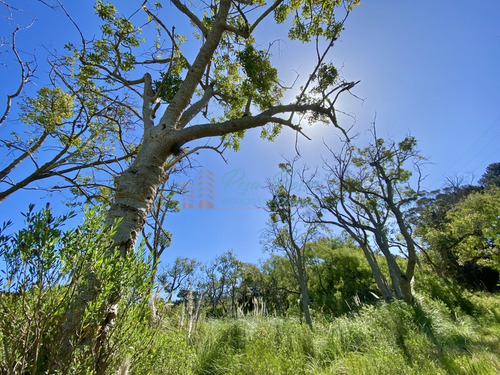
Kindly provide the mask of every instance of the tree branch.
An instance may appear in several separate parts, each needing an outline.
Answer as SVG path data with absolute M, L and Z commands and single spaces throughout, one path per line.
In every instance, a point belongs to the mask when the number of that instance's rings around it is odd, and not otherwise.
M 221 0 L 219 10 L 217 14 L 213 25 L 207 35 L 206 41 L 201 48 L 194 61 L 187 73 L 185 79 L 161 118 L 160 122 L 164 127 L 175 126 L 181 117 L 191 98 L 204 74 L 206 67 L 210 63 L 214 53 L 220 42 L 223 33 L 224 33 L 227 18 L 231 4 L 231 0 Z M 172 0 L 174 1 L 178 3 L 178 0 Z
M 146 73 L 143 78 L 144 84 L 143 102 L 142 113 L 143 120 L 144 126 L 144 132 L 145 138 L 150 135 L 150 131 L 154 128 L 153 115 L 153 99 L 155 95 L 152 86 L 152 79 L 150 74 Z
M 6 107 L 0 119 L 0 125 L 2 125 L 6 119 L 10 111 L 12 104 L 12 100 L 19 96 L 24 88 L 25 84 L 33 77 L 36 69 L 36 59 L 34 60 L 35 64 L 33 68 L 30 66 L 30 62 L 24 63 L 21 58 L 17 50 L 16 45 L 16 34 L 21 30 L 27 29 L 33 25 L 33 20 L 32 23 L 26 27 L 20 28 L 19 26 L 12 32 L 12 36 L 11 49 L 15 56 L 21 71 L 21 76 L 19 84 L 16 90 L 11 94 L 7 94 Z
M 275 9 L 284 1 L 282 0 L 276 0 L 267 10 L 263 12 L 259 18 L 253 23 L 249 30 L 248 34 L 251 35 L 252 33 L 255 29 L 260 23 L 263 20 Z
M 213 136 L 221 136 L 230 133 L 253 128 L 260 127 L 269 123 L 279 123 L 289 127 L 294 130 L 301 132 L 300 126 L 292 124 L 291 121 L 276 116 L 276 115 L 293 112 L 314 112 L 329 115 L 329 110 L 317 104 L 289 104 L 287 105 L 279 105 L 264 111 L 258 115 L 252 116 L 245 116 L 241 118 L 229 120 L 215 124 L 211 123 L 197 125 L 185 128 L 179 131 L 176 137 L 180 142 L 186 142 L 197 139 Z
M 206 106 L 214 94 L 213 85 L 209 85 L 206 89 L 201 99 L 189 107 L 183 114 L 177 125 L 177 129 L 182 129 Z
M 208 29 L 204 26 L 200 19 L 183 4 L 178 0 L 171 0 L 171 1 L 177 9 L 189 17 L 190 20 L 199 28 L 205 38 L 208 34 Z

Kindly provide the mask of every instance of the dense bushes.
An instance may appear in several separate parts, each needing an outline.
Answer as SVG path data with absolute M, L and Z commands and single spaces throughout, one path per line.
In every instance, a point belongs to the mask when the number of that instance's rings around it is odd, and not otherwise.
M 313 308 L 329 316 L 339 316 L 357 309 L 361 304 L 376 302 L 378 291 L 369 265 L 360 249 L 339 239 L 328 239 L 324 238 L 310 245 L 309 278 L 309 286 Z
M 0 275 L 0 338 L 3 344 L 0 353 L 0 372 L 6 374 L 18 374 L 28 372 L 35 374 L 50 373 L 77 374 L 86 373 L 93 365 L 104 306 L 120 285 L 121 295 L 116 322 L 109 334 L 112 357 L 108 360 L 112 367 L 116 367 L 129 355 L 135 352 L 141 353 L 152 332 L 146 331 L 149 314 L 147 307 L 150 285 L 150 268 L 143 255 L 139 253 L 117 259 L 108 255 L 113 229 L 104 230 L 102 215 L 98 210 L 87 210 L 85 223 L 76 228 L 64 231 L 64 226 L 72 216 L 54 217 L 49 208 L 36 213 L 32 205 L 26 215 L 25 228 L 12 235 L 5 235 L 7 224 L 0 234 L 0 254 L 5 268 Z M 99 292 L 96 299 L 84 309 L 83 316 L 76 316 L 75 312 L 78 301 L 75 297 L 77 291 L 90 282 Z M 77 333 L 69 337 L 70 342 L 65 342 L 64 335 L 68 322 L 78 322 Z

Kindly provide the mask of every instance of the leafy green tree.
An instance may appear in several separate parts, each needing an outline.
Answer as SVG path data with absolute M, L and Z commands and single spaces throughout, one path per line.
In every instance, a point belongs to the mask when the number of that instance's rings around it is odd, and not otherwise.
M 114 243 L 124 251 L 134 246 L 141 231 L 150 206 L 171 164 L 165 161 L 175 158 L 180 146 L 197 139 L 222 136 L 225 146 L 237 149 L 246 129 L 263 127 L 262 138 L 273 139 L 285 127 L 302 132 L 296 114 L 304 115 L 312 121 L 326 121 L 340 128 L 336 115 L 335 106 L 338 94 L 353 87 L 355 83 L 342 81 L 326 57 L 343 27 L 345 12 L 339 21 L 335 15 L 341 4 L 349 11 L 358 1 L 316 1 L 312 7 L 309 2 L 279 0 L 268 6 L 262 1 L 250 4 L 246 1 L 213 1 L 202 6 L 187 5 L 178 0 L 174 0 L 166 10 L 160 1 L 147 1 L 139 8 L 122 14 L 114 4 L 97 1 L 95 9 L 101 21 L 101 34 L 90 40 L 85 39 L 83 33 L 79 44 L 67 43 L 68 55 L 61 58 L 53 64 L 63 76 L 74 75 L 78 87 L 84 87 L 97 97 L 115 100 L 132 113 L 134 121 L 141 122 L 143 132 L 139 150 L 128 169 L 115 178 L 116 191 L 109 214 L 109 223 L 121 218 Z M 260 49 L 255 33 L 273 15 L 275 23 L 289 26 L 288 34 L 291 39 L 307 43 L 313 40 L 318 40 L 318 60 L 296 100 L 286 104 L 281 102 L 285 89 L 279 80 L 278 70 L 272 63 L 270 50 Z M 190 39 L 178 32 L 185 30 L 183 22 L 191 23 L 194 37 Z M 191 149 L 178 158 L 195 151 Z
M 267 208 L 270 214 L 270 218 L 266 234 L 267 238 L 267 248 L 273 251 L 283 252 L 288 259 L 301 294 L 301 300 L 304 317 L 307 324 L 312 328 L 312 322 L 309 309 L 310 304 L 310 300 L 308 288 L 308 280 L 306 264 L 306 250 L 309 242 L 313 240 L 317 233 L 318 226 L 313 223 L 306 223 L 303 219 L 300 211 L 305 209 L 310 203 L 307 199 L 301 198 L 295 195 L 293 191 L 295 185 L 294 166 L 295 160 L 279 164 L 282 174 L 282 179 L 275 184 L 270 183 L 269 190 L 273 197 L 267 203 Z
M 500 241 L 499 222 L 500 212 L 499 208 L 500 190 L 496 185 L 491 188 L 469 194 L 446 211 L 445 221 L 439 226 L 420 226 L 418 233 L 429 248 L 431 252 L 437 253 L 437 263 L 445 264 L 441 268 L 444 275 L 451 276 L 468 286 L 492 289 L 496 288 L 495 282 L 483 280 L 483 274 L 489 269 L 496 270 L 496 283 L 498 283 L 499 261 L 499 247 Z M 446 257 L 443 262 L 442 257 Z
M 228 310 L 227 303 L 229 300 L 231 312 L 234 316 L 236 309 L 236 288 L 239 283 L 241 262 L 237 260 L 232 251 L 227 251 L 202 267 L 204 275 L 203 280 L 204 287 L 206 291 L 204 294 L 208 297 L 210 305 L 210 309 L 209 313 L 215 316 L 227 314 Z
M 473 193 L 468 196 L 448 213 L 449 222 L 448 229 L 454 238 L 461 238 L 461 241 L 456 245 L 456 249 L 460 262 L 477 261 L 482 265 L 491 267 L 500 271 L 500 260 L 499 256 L 500 238 L 500 187 L 492 187 L 484 191 Z
M 425 259 L 439 275 L 453 279 L 464 287 L 495 290 L 498 282 L 498 270 L 492 261 L 492 255 L 495 251 L 494 238 L 494 215 L 491 211 L 495 208 L 496 168 L 497 162 L 489 165 L 479 182 L 479 186 L 454 184 L 439 190 L 427 192 L 419 199 L 414 211 L 412 220 L 416 228 L 415 234 L 420 238 Z
M 372 270 L 379 289 L 387 301 L 391 298 L 387 283 L 378 263 L 373 247 L 374 243 L 384 256 L 389 272 L 393 290 L 396 297 L 410 303 L 413 299 L 411 284 L 417 262 L 417 251 L 416 244 L 412 236 L 412 229 L 409 218 L 409 210 L 418 197 L 421 177 L 420 168 L 423 160 L 416 148 L 416 140 L 412 137 L 406 137 L 401 142 L 387 141 L 377 137 L 373 128 L 373 141 L 368 147 L 359 148 L 347 142 L 341 152 L 336 153 L 330 149 L 334 161 L 323 164 L 327 174 L 325 183 L 316 186 L 312 183 L 318 180 L 316 174 L 307 177 L 303 173 L 303 179 L 318 208 L 316 221 L 342 228 L 351 235 L 363 250 Z M 397 248 L 406 259 L 403 270 L 394 252 Z M 411 185 L 412 172 L 416 172 L 415 190 Z
M 484 187 L 490 187 L 495 186 L 500 187 L 500 163 L 493 163 L 489 165 L 488 165 L 486 170 L 485 172 L 479 181 L 479 184 Z
M 241 282 L 238 288 L 237 304 L 238 304 L 239 313 L 245 314 L 249 313 L 253 313 L 257 315 L 264 315 L 267 311 L 267 307 L 265 303 L 265 299 L 267 296 L 267 288 L 265 275 L 263 271 L 258 265 L 249 263 L 242 263 L 240 269 Z
M 278 254 L 271 253 L 269 258 L 265 260 L 261 266 L 264 277 L 264 290 L 262 293 L 268 312 L 273 312 L 276 314 L 285 316 L 290 309 L 297 305 L 297 300 L 300 300 L 301 291 L 298 287 L 296 279 L 291 267 L 289 259 L 285 256 Z
M 172 265 L 168 265 L 164 267 L 164 271 L 158 275 L 158 280 L 162 288 L 167 295 L 165 301 L 170 302 L 175 293 L 183 289 L 187 290 L 191 281 L 192 283 L 196 270 L 200 267 L 200 263 L 196 259 L 192 259 L 183 257 L 177 257 L 175 261 Z
M 421 196 L 417 201 L 416 206 L 411 209 L 411 220 L 415 228 L 415 236 L 421 240 L 422 244 L 421 249 L 426 261 L 430 264 L 439 275 L 458 277 L 457 273 L 461 273 L 460 266 L 455 255 L 452 250 L 456 244 L 454 239 L 441 234 L 446 232 L 446 227 L 449 221 L 447 216 L 449 211 L 460 203 L 464 199 L 472 193 L 481 190 L 477 187 L 472 185 L 464 185 L 454 184 L 441 189 L 436 190 L 429 192 L 422 192 Z

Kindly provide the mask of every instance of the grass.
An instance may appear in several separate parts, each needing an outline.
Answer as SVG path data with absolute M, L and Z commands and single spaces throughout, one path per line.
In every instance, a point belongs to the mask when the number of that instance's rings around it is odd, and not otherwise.
M 313 331 L 294 318 L 252 317 L 241 319 L 209 320 L 202 323 L 194 336 L 188 339 L 186 333 L 180 329 L 160 331 L 151 347 L 156 352 L 148 359 L 141 356 L 140 364 L 133 364 L 131 373 L 142 374 L 341 374 L 425 374 L 487 375 L 500 373 L 500 296 L 480 296 L 471 301 L 477 306 L 476 315 L 472 316 L 451 311 L 442 303 L 420 297 L 417 306 L 409 306 L 403 303 L 382 304 L 374 306 L 366 306 L 358 313 L 341 317 L 331 321 L 316 319 Z

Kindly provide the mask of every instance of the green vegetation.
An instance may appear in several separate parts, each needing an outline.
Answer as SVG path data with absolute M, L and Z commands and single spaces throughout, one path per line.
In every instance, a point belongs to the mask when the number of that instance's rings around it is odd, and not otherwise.
M 499 298 L 500 246 L 500 163 L 490 164 L 477 185 L 457 185 L 432 192 L 421 191 L 423 158 L 417 149 L 417 140 L 410 135 L 399 142 L 379 138 L 373 125 L 371 143 L 361 147 L 338 121 L 337 99 L 358 84 L 344 80 L 328 56 L 358 0 L 214 0 L 207 2 L 171 1 L 142 2 L 136 10 L 97 0 L 94 9 L 99 22 L 99 32 L 78 26 L 59 0 L 54 2 L 81 34 L 79 42 L 65 44 L 66 56 L 56 52 L 48 58 L 49 74 L 36 93 L 26 91 L 26 84 L 35 80 L 36 60 L 23 62 L 14 38 L 25 28 L 15 27 L 7 44 L 19 70 L 18 89 L 6 96 L 7 102 L 0 124 L 13 123 L 20 128 L 0 139 L 5 152 L 0 171 L 0 202 L 23 189 L 35 188 L 37 182 L 58 181 L 57 185 L 43 187 L 50 191 L 66 190 L 72 194 L 68 206 L 87 202 L 83 223 L 73 227 L 74 213 L 56 217 L 49 206 L 38 211 L 30 204 L 23 225 L 13 232 L 7 222 L 0 229 L 0 374 L 500 374 L 500 309 Z M 211 149 L 222 155 L 227 148 L 238 149 L 247 129 L 260 128 L 262 138 L 272 141 L 286 128 L 304 136 L 302 124 L 329 123 L 345 137 L 339 151 L 325 145 L 331 160 L 296 175 L 297 158 L 280 164 L 281 179 L 269 185 L 267 230 L 264 243 L 269 257 L 260 264 L 246 264 L 228 250 L 204 265 L 195 259 L 180 258 L 162 271 L 158 267 L 163 253 L 170 245 L 173 234 L 164 228 L 165 216 L 179 210 L 176 192 L 185 188 L 168 184 L 170 176 L 191 166 L 198 149 Z M 309 70 L 296 74 L 306 80 L 288 87 L 273 59 L 274 43 L 260 38 L 263 26 L 283 26 L 290 40 L 316 45 Z M 23 10 L 2 1 L 12 21 Z M 18 99 L 18 113 L 10 114 L 13 99 Z M 182 146 L 196 140 L 197 147 Z M 332 227 L 343 232 L 332 236 Z M 195 224 L 191 234 L 200 234 Z
M 94 374 L 96 352 L 108 344 L 105 373 L 114 374 L 117 368 L 123 374 L 474 374 L 497 374 L 500 370 L 500 295 L 465 288 L 458 279 L 439 275 L 428 261 L 417 268 L 413 303 L 396 300 L 387 304 L 381 297 L 364 253 L 348 238 L 324 238 L 310 242 L 304 252 L 308 281 L 312 327 L 302 320 L 299 286 L 288 258 L 275 253 L 260 265 L 246 264 L 237 260 L 232 252 L 226 252 L 204 266 L 192 259 L 180 258 L 158 275 L 159 286 L 165 288 L 165 294 L 151 293 L 153 262 L 140 251 L 128 257 L 110 258 L 108 245 L 114 229 L 102 230 L 103 214 L 97 209 L 87 211 L 85 222 L 74 229 L 64 227 L 72 216 L 54 217 L 49 207 L 37 212 L 32 205 L 25 216 L 25 228 L 12 235 L 4 234 L 8 226 L 4 226 L 0 235 L 0 254 L 6 265 L 1 275 L 0 312 L 3 318 L 0 322 L 0 372 L 8 374 Z M 67 341 L 66 331 L 72 332 L 75 327 L 67 327 L 68 315 L 80 311 L 75 291 L 80 288 L 90 289 L 88 283 L 101 291 L 94 303 L 86 306 L 83 316 L 73 316 L 78 334 Z M 114 325 L 105 333 L 108 340 L 102 344 L 103 310 L 110 299 L 116 299 L 117 283 L 122 293 Z
M 200 324 L 196 333 L 189 338 L 186 329 L 181 327 L 173 328 L 171 319 L 148 349 L 148 355 L 141 357 L 141 361 L 132 361 L 131 374 L 400 374 L 497 374 L 500 370 L 500 318 L 499 297 L 476 295 L 474 299 L 478 313 L 473 317 L 460 312 L 452 313 L 443 303 L 428 298 L 418 297 L 419 303 L 413 307 L 401 302 L 389 304 L 366 305 L 357 312 L 330 320 L 318 317 L 313 332 L 296 318 L 262 317 L 250 317 L 235 319 L 208 319 Z

